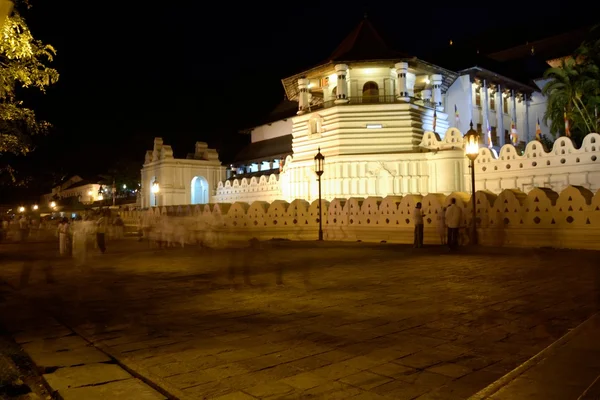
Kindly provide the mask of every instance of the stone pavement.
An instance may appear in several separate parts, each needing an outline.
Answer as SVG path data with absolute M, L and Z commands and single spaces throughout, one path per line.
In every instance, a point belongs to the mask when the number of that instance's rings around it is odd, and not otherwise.
M 0 278 L 20 289 L 19 294 L 36 305 L 37 310 L 23 310 L 1 317 L 18 329 L 18 315 L 47 314 L 53 317 L 126 367 L 129 372 L 150 382 L 175 399 L 465 399 L 496 381 L 588 318 L 598 309 L 599 277 L 598 252 L 483 248 L 453 254 L 435 246 L 416 250 L 402 245 L 351 243 L 279 242 L 262 243 L 263 249 L 208 250 L 197 247 L 157 250 L 130 239 L 110 245 L 107 255 L 93 257 L 86 268 L 79 269 L 53 255 L 56 250 L 42 246 L 0 248 Z M 251 285 L 242 285 L 244 270 L 248 271 Z M 237 285 L 230 291 L 232 272 Z M 275 285 L 281 276 L 285 286 Z
M 600 314 L 596 314 L 576 328 L 507 375 L 470 398 L 470 400 L 503 400 L 532 399 L 561 400 L 568 399 L 595 400 L 600 398 Z

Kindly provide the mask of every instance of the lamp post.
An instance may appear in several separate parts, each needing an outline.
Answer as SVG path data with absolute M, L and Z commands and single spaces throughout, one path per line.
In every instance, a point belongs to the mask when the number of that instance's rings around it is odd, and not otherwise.
M 151 190 L 154 195 L 154 200 L 155 206 L 158 206 L 157 201 L 157 196 L 160 190 L 160 188 L 159 184 L 157 180 L 155 180 L 152 185 Z
M 477 244 L 476 217 L 476 204 L 475 173 L 475 159 L 477 158 L 479 151 L 479 133 L 473 129 L 473 124 L 471 120 L 469 131 L 464 135 L 465 148 L 465 152 L 470 161 L 471 177 L 472 199 L 472 217 L 470 235 L 470 240 L 473 245 Z
M 321 177 L 324 171 L 323 169 L 324 165 L 324 161 L 325 157 L 321 154 L 319 146 L 317 155 L 314 157 L 315 165 L 315 171 L 318 177 L 318 190 L 319 202 L 318 206 L 319 214 L 319 225 L 318 240 L 323 242 L 322 218 L 322 213 L 321 182 Z

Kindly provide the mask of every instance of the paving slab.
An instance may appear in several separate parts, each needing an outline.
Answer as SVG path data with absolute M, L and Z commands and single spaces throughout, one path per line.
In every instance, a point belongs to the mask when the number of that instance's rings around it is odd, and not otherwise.
M 104 384 L 110 382 L 133 378 L 130 374 L 119 366 L 114 364 L 95 363 L 74 367 L 60 368 L 52 373 L 44 374 L 43 377 L 52 389 L 61 393 L 68 389 L 76 388 L 86 386 Z
M 44 315 L 52 315 L 135 375 L 181 400 L 227 396 L 251 396 L 261 399 L 350 398 L 379 399 L 465 399 L 503 376 L 588 318 L 598 306 L 600 275 L 597 252 L 555 250 L 479 248 L 450 253 L 435 245 L 416 250 L 400 245 L 352 243 L 281 242 L 261 250 L 261 257 L 255 257 L 246 250 L 214 250 L 193 246 L 178 249 L 151 249 L 145 242 L 111 242 L 109 252 L 101 256 L 91 253 L 86 270 L 75 269 L 65 258 L 52 261 L 54 284 L 47 283 L 41 270 L 32 272 L 31 278 L 18 292 L 33 302 L 35 311 L 17 303 L 0 310 L 20 332 Z M 0 279 L 13 280 L 22 272 L 15 263 L 0 270 Z M 58 328 L 39 337 L 23 337 L 24 343 L 67 336 Z M 27 249 L 28 255 L 49 254 L 34 245 Z M 243 284 L 244 268 L 250 273 L 250 285 Z M 593 351 L 588 355 L 581 358 L 593 364 Z M 37 313 L 34 318 L 16 318 L 17 314 L 27 316 Z M 281 276 L 285 286 L 276 285 Z
M 559 399 L 577 399 L 585 393 L 588 397 L 595 390 L 594 386 L 600 374 L 600 314 L 595 314 L 590 318 L 520 366 L 486 388 L 472 396 L 470 400 L 510 400 L 522 398 Z
M 109 362 L 112 359 L 104 353 L 93 347 L 80 347 L 72 349 L 44 350 L 43 345 L 34 342 L 23 345 L 23 347 L 36 365 L 43 370 L 50 368 L 75 366 L 93 363 Z

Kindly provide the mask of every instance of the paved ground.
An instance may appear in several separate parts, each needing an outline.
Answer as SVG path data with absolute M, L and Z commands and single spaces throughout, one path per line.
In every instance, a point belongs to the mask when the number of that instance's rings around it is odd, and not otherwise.
M 598 307 L 600 277 L 597 252 L 481 248 L 476 251 L 451 254 L 439 248 L 416 249 L 388 244 L 276 242 L 269 249 L 213 251 L 196 248 L 157 250 L 129 239 L 109 249 L 109 254 L 94 257 L 86 268 L 80 269 L 53 256 L 54 250 L 42 244 L 28 246 L 6 245 L 0 246 L 1 278 L 20 289 L 20 294 L 32 301 L 37 311 L 51 314 L 127 366 L 133 372 L 153 382 L 180 399 L 464 399 L 492 383 L 589 317 Z M 5 316 L 16 329 L 31 310 L 16 311 Z M 231 290 L 228 266 L 234 264 L 237 271 L 235 290 Z M 250 270 L 252 286 L 245 286 L 241 275 L 245 265 Z M 282 271 L 284 287 L 276 285 L 278 269 Z

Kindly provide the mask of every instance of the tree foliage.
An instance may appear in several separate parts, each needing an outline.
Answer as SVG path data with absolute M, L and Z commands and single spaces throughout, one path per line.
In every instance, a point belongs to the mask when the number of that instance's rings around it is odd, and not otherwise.
M 588 133 L 600 131 L 600 122 L 598 115 L 600 104 L 600 39 L 592 38 L 583 43 L 572 56 L 562 60 L 560 67 L 548 69 L 543 77 L 550 79 L 543 90 L 543 94 L 547 96 L 548 100 L 546 112 L 544 116 L 544 122 L 549 123 L 550 131 L 554 134 L 565 135 L 564 113 L 566 113 L 572 135 L 577 142 Z
M 34 110 L 27 108 L 18 95 L 21 88 L 30 88 L 38 90 L 44 93 L 47 87 L 57 82 L 59 75 L 55 69 L 49 68 L 48 64 L 52 62 L 56 52 L 54 48 L 34 38 L 25 21 L 16 8 L 0 30 L 0 157 L 10 153 L 18 155 L 25 155 L 33 150 L 32 136 L 47 133 L 50 126 L 48 122 L 40 120 L 36 117 Z M 3 172 L 8 172 L 14 182 L 13 169 L 4 162 L 0 167 Z M 19 2 L 24 6 L 28 6 L 27 2 Z

